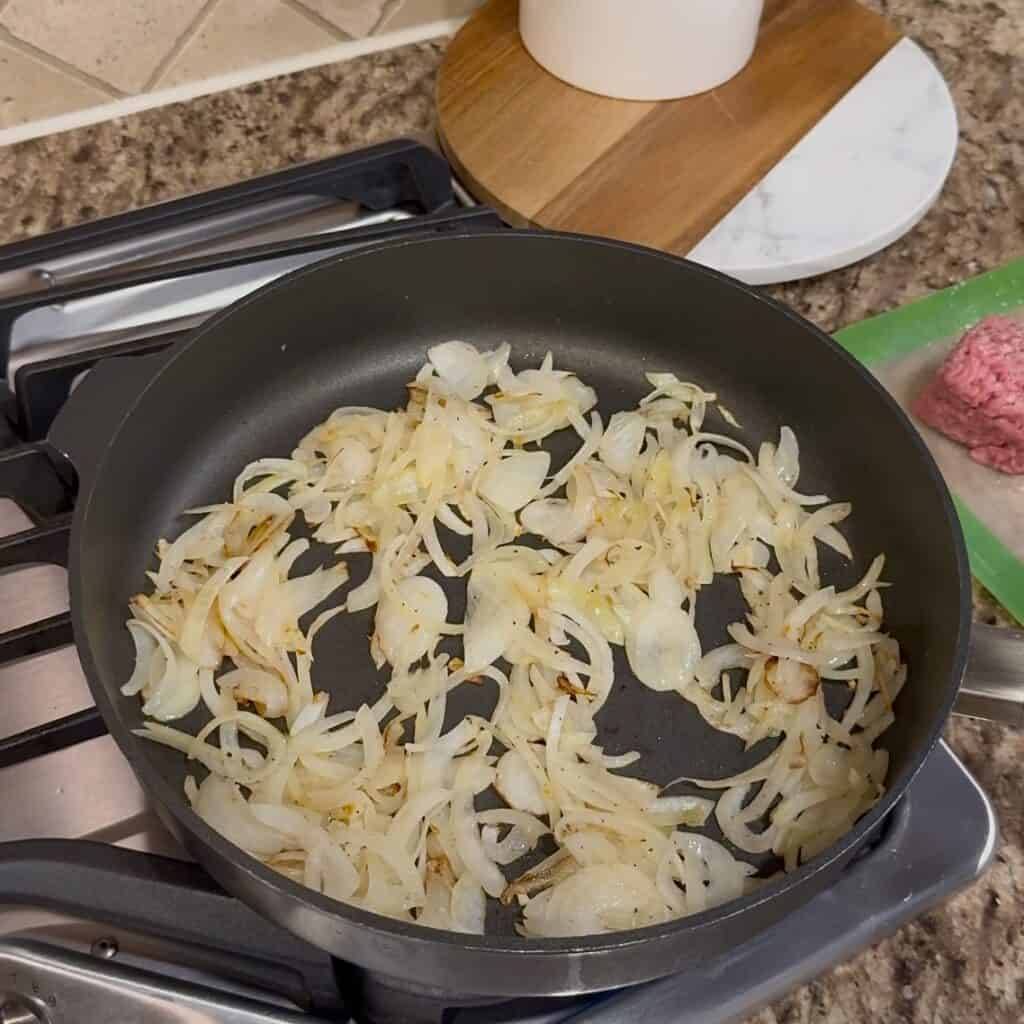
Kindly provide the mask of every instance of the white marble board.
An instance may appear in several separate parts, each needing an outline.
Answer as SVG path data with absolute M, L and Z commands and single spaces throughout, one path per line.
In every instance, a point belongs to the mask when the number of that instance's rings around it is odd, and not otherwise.
M 889 245 L 913 227 L 936 200 L 951 167 L 958 142 L 957 116 L 950 92 L 939 70 L 917 43 L 905 38 L 883 57 L 769 173 L 689 254 L 689 258 L 753 284 L 777 283 L 808 277 L 849 265 Z

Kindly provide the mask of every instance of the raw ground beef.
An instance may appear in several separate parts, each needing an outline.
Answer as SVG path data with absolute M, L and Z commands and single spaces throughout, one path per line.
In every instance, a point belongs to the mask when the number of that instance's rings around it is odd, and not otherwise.
M 913 403 L 912 412 L 926 424 L 968 447 L 971 458 L 1008 474 L 1024 474 L 1024 324 L 1005 317 L 991 316 L 968 331 L 945 361 L 935 377 Z

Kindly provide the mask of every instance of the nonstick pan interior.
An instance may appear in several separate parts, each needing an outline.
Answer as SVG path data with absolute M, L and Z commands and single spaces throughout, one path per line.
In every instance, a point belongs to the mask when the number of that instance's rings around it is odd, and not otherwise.
M 882 740 L 892 754 L 888 795 L 852 835 L 818 860 L 821 865 L 851 847 L 902 791 L 934 741 L 951 706 L 964 656 L 966 583 L 959 535 L 945 488 L 911 425 L 864 370 L 814 328 L 744 287 L 694 265 L 624 245 L 566 236 L 507 232 L 407 242 L 326 262 L 268 287 L 205 327 L 173 358 L 127 413 L 81 503 L 74 542 L 73 593 L 77 640 L 99 705 L 140 776 L 186 829 L 211 837 L 188 811 L 181 791 L 186 765 L 181 755 L 131 736 L 141 723 L 140 704 L 117 693 L 131 669 L 133 648 L 124 626 L 129 596 L 141 589 L 157 538 L 181 531 L 180 510 L 224 498 L 241 466 L 258 456 L 288 455 L 301 435 L 338 405 L 398 406 L 405 402 L 405 388 L 434 342 L 460 337 L 482 348 L 511 343 L 514 366 L 534 365 L 551 349 L 557 367 L 575 371 L 598 391 L 602 416 L 634 404 L 648 389 L 643 372 L 669 370 L 717 392 L 743 425 L 738 437 L 756 445 L 789 424 L 802 442 L 800 490 L 852 501 L 855 512 L 844 529 L 856 555 L 855 566 L 823 559 L 823 580 L 842 586 L 857 580 L 877 552 L 887 553 L 886 625 L 899 639 L 912 671 L 897 706 L 897 721 Z M 599 717 L 600 737 L 610 752 L 640 750 L 639 774 L 662 783 L 681 775 L 728 775 L 765 756 L 767 745 L 744 754 L 740 741 L 709 729 L 688 702 L 638 685 L 619 656 L 615 693 Z M 330 691 L 334 710 L 377 698 L 383 685 L 367 654 L 371 614 L 337 616 L 316 640 L 315 686 Z M 700 592 L 697 623 L 706 650 L 726 640 L 725 625 L 743 615 L 737 586 L 727 578 Z M 495 694 L 488 688 L 461 687 L 451 698 L 453 714 L 491 710 Z M 350 563 L 357 583 L 369 562 L 358 555 Z M 816 868 L 812 862 L 787 883 L 791 890 Z M 512 919 L 490 922 L 508 937 Z M 197 712 L 183 727 L 193 729 L 205 718 Z M 713 429 L 737 433 L 712 416 Z

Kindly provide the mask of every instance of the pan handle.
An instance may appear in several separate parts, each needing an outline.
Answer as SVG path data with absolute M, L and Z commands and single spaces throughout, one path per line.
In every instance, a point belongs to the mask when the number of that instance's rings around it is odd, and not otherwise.
M 991 626 L 975 622 L 972 626 L 971 647 L 965 675 L 954 709 L 954 713 L 967 716 L 986 719 L 1024 728 L 1024 631 Z
M 149 354 L 116 357 L 101 360 L 79 381 L 57 415 L 47 436 L 47 443 L 70 463 L 77 476 L 79 498 L 88 494 L 94 474 L 111 440 L 136 399 L 172 354 L 174 347 Z

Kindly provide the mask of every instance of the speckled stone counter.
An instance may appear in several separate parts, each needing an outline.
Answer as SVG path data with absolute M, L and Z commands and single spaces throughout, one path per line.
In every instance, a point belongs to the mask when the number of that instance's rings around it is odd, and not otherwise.
M 313 70 L 0 151 L 0 243 L 205 188 L 371 142 L 432 131 L 432 85 L 444 44 L 415 45 L 333 67 Z M 952 175 L 938 204 L 910 234 L 884 252 L 848 269 L 771 291 L 829 331 L 1024 255 L 1024 0 L 869 0 L 927 48 L 950 81 L 961 119 L 961 147 Z M 1024 733 L 961 720 L 950 724 L 946 737 L 996 803 L 1003 837 L 993 869 L 975 886 L 895 936 L 759 1014 L 755 1024 L 850 1024 L 903 1021 L 921 1024 L 1018 1024 L 1024 1014 Z M 990 619 L 999 613 L 979 594 L 976 613 Z

